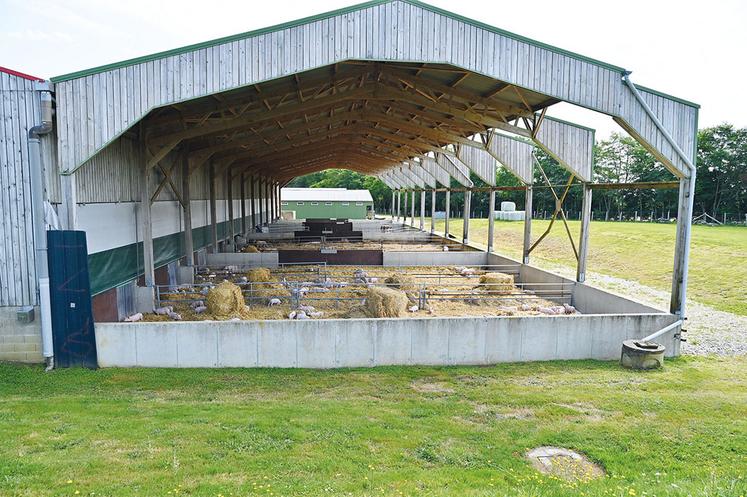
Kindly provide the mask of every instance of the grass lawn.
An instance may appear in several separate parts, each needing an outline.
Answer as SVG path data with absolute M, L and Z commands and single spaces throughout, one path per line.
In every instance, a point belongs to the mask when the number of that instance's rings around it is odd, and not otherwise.
M 163 370 L 150 369 L 60 370 L 44 375 L 40 367 L 0 365 L 0 495 L 235 496 L 347 495 L 438 496 L 734 496 L 747 495 L 747 359 L 682 358 L 668 362 L 663 371 L 642 373 L 623 370 L 613 363 L 589 362 L 517 364 L 488 367 L 427 368 L 423 367 L 317 371 L 303 370 Z M 539 475 L 522 457 L 528 448 L 554 444 L 582 451 L 608 471 L 606 478 L 573 485 Z
M 593 221 L 591 225 L 588 270 L 633 281 L 662 290 L 670 290 L 673 264 L 675 225 L 671 224 Z M 747 228 L 734 226 L 714 227 L 697 225 L 693 227 L 689 280 L 689 298 L 725 311 L 747 316 Z M 532 253 L 533 262 L 541 266 L 543 262 L 576 267 L 575 258 L 562 223 L 556 222 L 550 234 Z M 496 221 L 495 251 L 520 260 L 523 235 L 523 223 Z M 487 219 L 473 219 L 470 224 L 470 240 L 483 245 L 487 243 Z M 549 221 L 533 220 L 533 241 L 548 227 Z M 461 240 L 463 223 L 461 219 L 452 219 L 449 230 Z M 571 221 L 569 225 L 577 244 L 580 221 Z M 436 231 L 443 231 L 444 220 L 436 220 Z M 431 226 L 428 218 L 425 227 Z

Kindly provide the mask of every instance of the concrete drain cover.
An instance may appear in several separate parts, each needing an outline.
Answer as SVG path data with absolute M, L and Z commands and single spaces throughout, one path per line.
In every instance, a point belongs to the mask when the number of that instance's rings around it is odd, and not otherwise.
M 542 473 L 553 475 L 568 481 L 588 481 L 599 477 L 604 476 L 604 470 L 598 465 L 591 461 L 583 455 L 571 450 L 563 448 L 546 446 L 533 449 L 527 453 L 527 457 L 535 468 Z

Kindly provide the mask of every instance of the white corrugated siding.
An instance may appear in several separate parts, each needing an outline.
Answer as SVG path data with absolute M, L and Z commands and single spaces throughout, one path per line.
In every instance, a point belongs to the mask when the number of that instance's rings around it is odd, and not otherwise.
M 36 282 L 31 195 L 31 180 L 28 150 L 28 129 L 40 123 L 41 117 L 39 94 L 34 92 L 34 81 L 0 72 L 0 234 L 2 241 L 0 248 L 0 306 L 15 306 L 36 304 Z M 42 138 L 42 160 L 49 173 L 47 177 L 48 197 L 59 196 L 59 186 L 56 181 L 55 146 L 55 136 L 48 135 Z
M 534 141 L 562 165 L 583 181 L 592 181 L 592 176 L 594 136 L 594 130 L 577 126 L 547 117 L 543 120 Z
M 496 169 L 498 165 L 496 159 L 491 156 L 488 152 L 483 149 L 465 145 L 461 145 L 458 150 L 457 157 L 473 172 L 484 181 L 491 186 L 496 186 Z
M 524 183 L 529 184 L 533 184 L 533 162 L 532 153 L 534 146 L 530 143 L 497 133 L 493 133 L 490 138 L 488 144 L 488 151 L 494 157 L 508 170 Z

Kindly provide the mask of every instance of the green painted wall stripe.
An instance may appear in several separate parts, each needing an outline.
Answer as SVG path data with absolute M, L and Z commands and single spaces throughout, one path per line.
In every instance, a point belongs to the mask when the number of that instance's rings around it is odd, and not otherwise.
M 89 271 L 92 296 L 124 284 L 137 278 L 143 274 L 143 254 L 142 241 L 109 250 L 88 255 Z M 183 233 L 180 232 L 153 239 L 155 267 L 158 268 L 184 257 Z M 210 225 L 193 229 L 193 242 L 195 251 L 211 245 Z M 217 224 L 218 238 L 220 242 L 228 236 L 228 221 Z M 241 219 L 234 219 L 234 233 L 240 233 Z M 247 216 L 247 227 L 251 219 Z
M 393 2 L 395 0 L 375 0 L 316 15 L 256 30 L 228 36 L 139 57 L 62 75 L 50 78 L 53 83 L 58 83 L 116 69 L 193 51 L 235 41 L 283 30 L 321 20 Z M 482 29 L 564 55 L 622 73 L 626 69 L 588 57 L 548 44 L 537 41 L 433 6 L 416 0 L 400 0 L 406 3 L 437 13 Z

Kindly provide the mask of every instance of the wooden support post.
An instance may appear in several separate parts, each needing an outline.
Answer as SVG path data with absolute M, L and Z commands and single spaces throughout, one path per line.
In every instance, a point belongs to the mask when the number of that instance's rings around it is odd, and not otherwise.
M 531 185 L 527 185 L 525 189 L 525 217 L 524 224 L 523 247 L 523 256 L 522 260 L 523 264 L 529 264 L 529 258 L 531 243 L 531 229 L 532 213 L 533 189 Z
M 467 190 L 464 194 L 463 224 L 463 238 L 462 243 L 467 244 L 469 240 L 469 226 L 470 220 L 471 198 L 471 190 Z
M 209 164 L 209 199 L 211 230 L 211 240 L 212 242 L 211 253 L 218 253 L 218 242 L 217 219 L 216 200 L 215 177 L 215 167 L 211 160 Z
M 256 179 L 254 175 L 250 175 L 250 210 L 251 228 L 251 232 L 253 233 L 257 224 L 255 195 L 256 193 Z
M 61 222 L 64 229 L 69 230 L 77 230 L 77 198 L 76 177 L 77 173 L 73 173 L 60 176 L 60 181 L 62 196 L 62 202 L 59 208 Z
M 267 185 L 268 193 L 268 220 L 271 224 L 274 220 L 274 186 L 272 181 L 268 181 Z
M 408 196 L 408 192 L 409 191 L 405 190 L 404 195 L 403 215 L 402 222 L 404 226 L 407 222 L 407 214 Z
M 242 236 L 245 236 L 247 232 L 246 219 L 246 199 L 245 180 L 245 176 L 243 172 L 240 175 L 240 187 L 241 209 L 241 230 Z
M 688 267 L 693 209 L 694 186 L 695 177 L 681 179 L 680 183 L 675 248 L 674 266 L 672 282 L 672 289 L 670 305 L 670 312 L 677 315 L 682 319 L 686 318 L 685 308 L 686 304 L 686 295 L 688 276 Z
M 186 266 L 191 267 L 194 265 L 194 248 L 192 228 L 191 198 L 190 185 L 190 171 L 188 157 L 185 153 L 182 158 L 182 191 L 184 226 L 184 241 Z
M 401 210 L 402 198 L 402 194 L 401 190 L 397 190 L 397 194 L 396 198 L 397 202 L 397 211 L 396 209 L 397 215 L 397 222 L 401 222 Z
M 491 190 L 489 193 L 488 224 L 488 233 L 487 248 L 487 252 L 492 252 L 494 247 L 494 236 L 495 214 L 495 190 Z
M 231 170 L 231 166 L 225 171 L 226 179 L 226 201 L 228 209 L 228 228 L 227 232 L 229 239 L 229 244 L 232 251 L 235 250 L 234 243 L 235 236 L 234 217 L 233 187 L 233 182 Z
M 282 217 L 281 191 L 280 183 L 276 183 L 275 188 L 276 197 L 275 195 L 276 215 L 276 219 L 281 219 Z
M 445 193 L 445 222 L 444 235 L 447 239 L 449 235 L 449 230 L 450 208 L 450 192 L 448 188 Z
M 577 267 L 577 273 L 576 280 L 582 284 L 585 280 L 585 276 L 587 263 L 588 247 L 589 233 L 591 217 L 592 191 L 588 183 L 583 183 L 583 191 L 581 217 L 581 227 L 579 245 L 579 257 Z
M 395 190 L 392 190 L 392 197 L 391 201 L 390 214 L 393 222 L 395 219 L 394 215 L 395 203 L 395 194 L 396 196 Z
M 143 242 L 143 256 L 144 278 L 145 287 L 153 289 L 155 284 L 154 252 L 152 226 L 150 181 L 152 168 L 148 164 L 144 141 L 142 141 L 143 146 L 141 157 L 143 166 L 141 180 L 140 218 Z
M 421 190 L 420 195 L 420 230 L 424 232 L 425 224 L 425 203 L 426 199 L 425 190 Z
M 265 223 L 268 227 L 271 221 L 270 216 L 270 180 L 266 179 L 265 182 Z
M 435 231 L 435 223 L 436 201 L 436 191 L 434 188 L 431 192 L 431 213 L 430 232 L 432 235 Z
M 258 184 L 258 219 L 260 227 L 264 225 L 264 220 L 265 220 L 263 200 L 264 200 L 263 187 L 263 179 L 259 177 Z
M 413 227 L 415 226 L 415 220 L 414 216 L 415 212 L 415 193 L 414 189 L 411 193 L 410 198 L 410 226 Z

